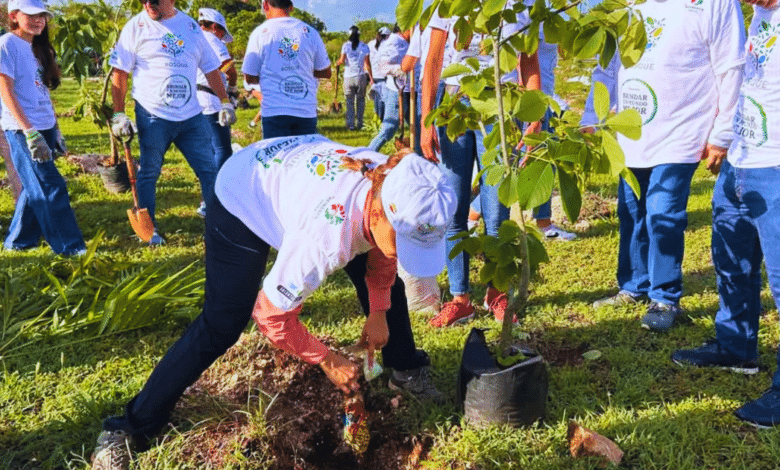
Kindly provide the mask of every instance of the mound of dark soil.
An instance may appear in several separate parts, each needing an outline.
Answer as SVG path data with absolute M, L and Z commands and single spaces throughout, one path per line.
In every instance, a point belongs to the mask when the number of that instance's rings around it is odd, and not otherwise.
M 191 387 L 177 408 L 175 421 L 206 422 L 185 445 L 193 448 L 185 452 L 194 465 L 219 468 L 227 452 L 235 452 L 235 442 L 247 458 L 254 453 L 271 454 L 273 470 L 340 470 L 357 469 L 386 470 L 418 467 L 417 463 L 430 445 L 429 439 L 418 439 L 402 433 L 397 427 L 394 413 L 403 413 L 398 407 L 399 398 L 380 384 L 381 378 L 371 384 L 361 383 L 370 420 L 371 441 L 368 450 L 361 456 L 355 455 L 342 439 L 344 394 L 336 389 L 318 366 L 308 364 L 271 346 L 259 334 L 247 335 Z M 247 423 L 247 403 L 256 404 L 259 396 L 265 399 L 265 433 L 251 432 L 251 423 Z M 230 419 L 224 419 L 225 409 L 232 411 Z

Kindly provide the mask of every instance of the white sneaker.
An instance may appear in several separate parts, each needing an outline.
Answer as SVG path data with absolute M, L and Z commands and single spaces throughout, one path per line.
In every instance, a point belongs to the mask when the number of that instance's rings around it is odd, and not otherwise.
M 565 231 L 553 224 L 543 229 L 541 229 L 546 239 L 551 240 L 557 240 L 570 241 L 576 238 L 576 235 L 573 233 Z
M 201 218 L 205 218 L 206 216 L 206 206 L 205 202 L 201 202 L 200 206 L 196 210 L 197 215 L 201 217 Z

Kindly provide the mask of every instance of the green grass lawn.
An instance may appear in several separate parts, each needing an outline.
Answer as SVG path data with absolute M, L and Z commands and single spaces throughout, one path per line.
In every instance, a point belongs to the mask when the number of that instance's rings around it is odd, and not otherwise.
M 763 295 L 765 309 L 760 337 L 761 373 L 750 378 L 719 371 L 679 368 L 668 357 L 675 348 L 697 345 L 714 333 L 713 320 L 718 301 L 710 255 L 710 201 L 714 179 L 702 167 L 695 175 L 689 206 L 690 225 L 686 234 L 684 321 L 666 334 L 653 334 L 640 328 L 641 306 L 592 310 L 591 301 L 616 291 L 617 217 L 594 217 L 576 228 L 578 240 L 547 244 L 550 260 L 534 283 L 528 315 L 517 329 L 549 360 L 550 390 L 546 420 L 536 426 L 519 429 L 496 427 L 477 429 L 463 425 L 454 401 L 456 377 L 463 342 L 471 327 L 498 328 L 493 319 L 482 310 L 471 324 L 443 329 L 430 328 L 424 315 L 413 314 L 413 326 L 418 344 L 432 355 L 436 385 L 450 397 L 451 405 L 432 407 L 411 403 L 400 411 L 399 424 L 408 434 L 426 436 L 434 442 L 422 468 L 537 469 L 591 469 L 598 463 L 592 459 L 572 460 L 567 447 L 566 430 L 570 418 L 614 440 L 625 452 L 623 467 L 638 469 L 775 469 L 780 461 L 780 430 L 759 431 L 740 423 L 731 412 L 747 400 L 758 397 L 771 381 L 778 341 L 778 313 L 767 289 Z M 89 303 L 68 302 L 7 346 L 17 332 L 8 327 L 25 307 L 43 310 L 58 297 L 54 288 L 36 290 L 47 271 L 73 270 L 73 262 L 60 260 L 45 246 L 22 253 L 0 251 L 1 324 L 0 349 L 0 468 L 85 468 L 103 417 L 116 413 L 140 389 L 154 365 L 188 324 L 180 318 L 161 325 L 120 333 L 96 335 L 92 329 L 68 333 L 67 319 L 89 309 Z M 171 274 L 192 263 L 202 269 L 204 224 L 195 213 L 200 197 L 197 180 L 179 152 L 170 150 L 157 191 L 159 221 L 169 243 L 152 251 L 136 240 L 126 218 L 131 196 L 107 194 L 98 176 L 81 174 L 77 166 L 60 159 L 58 166 L 67 179 L 72 203 L 86 240 L 101 239 L 95 262 L 105 265 L 94 277 L 113 275 L 111 269 L 132 274 L 151 265 Z M 345 346 L 358 340 L 363 319 L 346 276 L 335 275 L 316 293 L 304 308 L 305 322 L 316 335 L 329 335 Z M 178 451 L 182 441 L 197 437 L 206 422 L 223 420 L 227 413 L 218 409 L 167 435 L 161 444 L 139 456 L 137 469 L 203 468 Z M 63 118 L 59 121 L 72 153 L 108 153 L 107 134 L 86 123 Z M 368 129 L 352 133 L 344 129 L 343 116 L 320 115 L 320 130 L 330 138 L 351 145 L 366 145 L 373 135 Z M 239 110 L 233 140 L 243 146 L 260 138 L 260 131 L 246 126 L 258 108 L 254 101 L 250 110 Z M 261 450 L 249 456 L 236 452 L 224 468 L 267 468 L 269 456 Z M 560 82 L 558 91 L 580 110 L 588 88 L 581 83 Z M 263 398 L 245 408 L 249 432 L 263 435 Z M 76 95 L 76 85 L 68 79 L 54 94 L 60 113 L 70 108 Z M 0 224 L 7 229 L 14 207 L 9 190 L 0 191 Z M 615 197 L 616 181 L 591 181 L 588 191 L 606 198 Z M 568 61 L 562 64 L 567 76 L 588 75 L 581 65 Z M 471 272 L 476 298 L 481 298 L 485 289 L 476 282 L 477 262 Z M 247 373 L 239 367 L 229 368 L 223 360 L 215 368 L 234 374 Z M 595 349 L 603 354 L 596 360 L 585 360 L 581 355 Z M 180 312 L 186 317 L 199 313 L 191 304 Z M 444 273 L 438 279 L 446 292 L 447 279 Z M 323 107 L 333 98 L 320 94 Z M 14 278 L 34 280 L 14 285 Z M 367 123 L 374 116 L 367 105 Z

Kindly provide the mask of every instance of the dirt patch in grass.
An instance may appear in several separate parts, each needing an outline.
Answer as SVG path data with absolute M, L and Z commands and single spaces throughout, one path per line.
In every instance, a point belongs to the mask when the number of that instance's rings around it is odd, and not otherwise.
M 527 343 L 530 348 L 537 351 L 550 365 L 559 366 L 577 366 L 582 365 L 584 361 L 583 354 L 589 350 L 589 346 L 587 343 L 573 344 L 557 341 L 546 341 L 543 336 L 532 335 Z
M 430 438 L 417 438 L 402 433 L 396 424 L 395 413 L 403 413 L 398 407 L 399 398 L 382 387 L 361 383 L 365 396 L 366 408 L 370 415 L 370 446 L 365 454 L 357 456 L 342 442 L 344 395 L 334 387 L 319 367 L 308 364 L 271 346 L 260 336 L 256 334 L 246 335 L 192 386 L 178 406 L 174 418 L 175 423 L 208 421 L 191 432 L 193 437 L 184 440 L 185 449 L 179 450 L 190 463 L 199 467 L 220 468 L 238 452 L 251 462 L 254 455 L 263 455 L 264 467 L 279 470 L 412 469 L 424 457 L 431 445 Z M 263 413 L 265 422 L 250 418 L 251 413 Z M 259 423 L 265 429 L 251 429 Z M 229 411 L 229 418 L 225 418 L 225 411 Z
M 98 169 L 99 166 L 109 166 L 111 157 L 109 155 L 99 154 L 86 154 L 80 155 L 72 154 L 67 157 L 68 161 L 79 167 L 81 173 L 88 174 L 98 174 L 99 170 Z

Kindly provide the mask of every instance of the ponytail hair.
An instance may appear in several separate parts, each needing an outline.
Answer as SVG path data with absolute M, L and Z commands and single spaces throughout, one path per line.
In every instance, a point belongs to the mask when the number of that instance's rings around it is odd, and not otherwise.
M 33 52 L 43 70 L 42 78 L 44 83 L 49 89 L 54 90 L 61 84 L 61 71 L 56 61 L 56 53 L 49 39 L 49 27 L 47 23 L 40 35 L 33 36 L 32 46 Z
M 356 50 L 359 44 L 360 40 L 360 35 L 359 28 L 354 25 L 350 27 L 350 31 L 351 33 L 349 37 L 349 41 L 351 42 L 353 51 L 354 50 Z
M 375 48 L 378 49 L 380 45 L 388 36 L 386 36 L 378 32 L 375 39 Z
M 342 157 L 342 163 L 340 167 L 362 173 L 364 177 L 371 181 L 373 197 L 376 198 L 380 196 L 383 183 L 387 175 L 404 157 L 413 152 L 409 147 L 400 150 L 388 158 L 386 162 L 375 167 L 371 166 L 375 163 L 368 159 L 357 159 L 350 157 Z

